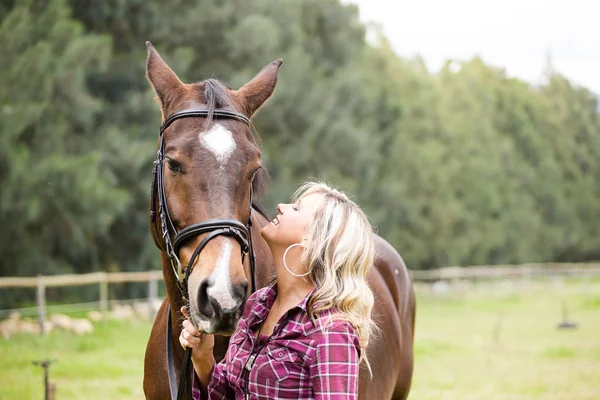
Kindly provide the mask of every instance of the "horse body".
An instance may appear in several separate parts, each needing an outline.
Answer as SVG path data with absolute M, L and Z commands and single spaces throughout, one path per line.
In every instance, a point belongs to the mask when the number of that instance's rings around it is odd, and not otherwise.
M 376 235 L 375 244 L 377 257 L 368 277 L 369 284 L 375 296 L 375 302 L 373 310 L 373 316 L 380 331 L 367 347 L 367 355 L 371 363 L 373 379 L 364 365 L 361 366 L 359 384 L 360 399 L 393 399 L 398 400 L 405 399 L 408 395 L 412 378 L 413 366 L 413 346 L 416 306 L 412 282 L 403 260 L 396 250 L 382 238 Z
M 272 255 L 259 231 L 270 221 L 260 212 L 249 212 L 253 179 L 260 166 L 260 153 L 248 128 L 237 121 L 220 122 L 220 130 L 208 130 L 212 137 L 208 139 L 203 118 L 190 118 L 175 124 L 162 138 L 166 143 L 164 157 L 169 169 L 161 169 L 161 189 L 165 191 L 164 198 L 151 197 L 153 210 L 163 200 L 169 203 L 171 227 L 159 234 L 156 229 L 164 217 L 158 214 L 153 221 L 153 237 L 161 251 L 162 268 L 167 295 L 156 316 L 146 350 L 144 370 L 144 391 L 147 399 L 171 399 L 167 355 L 167 320 L 170 307 L 172 356 L 175 376 L 179 378 L 179 368 L 184 358 L 184 351 L 179 344 L 182 316 L 180 310 L 183 306 L 189 307 L 193 323 L 207 327 L 209 332 L 232 334 L 246 299 L 239 296 L 246 288 L 247 294 L 270 283 L 275 276 Z M 365 366 L 361 366 L 359 389 L 360 399 L 403 399 L 407 397 L 412 376 L 412 354 L 415 314 L 415 300 L 411 281 L 402 259 L 389 243 L 377 236 L 376 241 L 377 258 L 368 279 L 375 296 L 374 316 L 382 334 L 370 342 L 367 352 L 373 371 L 372 380 Z M 210 103 L 209 107 L 223 107 L 249 118 L 273 93 L 281 60 L 269 64 L 247 84 L 236 92 L 210 81 L 184 85 L 148 42 L 148 77 L 159 98 L 164 119 L 178 112 Z M 230 250 L 242 244 L 230 237 L 220 236 L 203 245 L 202 240 L 211 234 L 192 235 L 181 243 L 179 254 L 165 254 L 164 238 L 186 227 L 211 218 L 223 218 L 240 221 L 251 217 L 252 247 L 256 257 L 256 287 L 250 287 L 250 257 L 240 258 Z M 185 301 L 180 288 L 181 282 L 174 272 L 174 257 L 189 265 L 187 271 L 189 298 Z M 230 146 L 227 154 L 215 151 L 220 146 L 206 146 L 206 140 L 220 140 L 214 137 L 217 131 L 227 133 Z M 216 335 L 214 353 L 216 361 L 222 360 L 228 345 L 228 336 Z M 212 290 L 216 275 L 220 281 L 219 290 Z M 234 163 L 223 162 L 223 157 L 237 158 Z M 226 276 L 220 269 L 228 266 Z

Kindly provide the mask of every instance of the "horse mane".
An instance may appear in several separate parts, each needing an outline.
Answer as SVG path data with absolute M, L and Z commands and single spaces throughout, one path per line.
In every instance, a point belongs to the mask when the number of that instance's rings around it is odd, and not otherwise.
M 229 108 L 236 109 L 233 105 L 233 100 L 227 90 L 232 90 L 228 85 L 216 79 L 212 78 L 202 82 L 204 85 L 204 98 L 208 111 L 208 115 L 206 121 L 206 127 L 210 126 L 213 120 L 213 114 L 216 109 Z M 253 192 L 255 196 L 260 196 L 264 194 L 266 189 L 266 184 L 268 177 L 268 172 L 265 167 L 261 167 L 258 171 L 252 183 Z M 262 148 L 259 135 L 252 123 L 250 129 L 252 134 L 251 138 L 255 146 L 262 152 Z M 266 211 L 262 205 L 254 201 L 253 206 L 256 210 L 266 218 L 269 219 Z

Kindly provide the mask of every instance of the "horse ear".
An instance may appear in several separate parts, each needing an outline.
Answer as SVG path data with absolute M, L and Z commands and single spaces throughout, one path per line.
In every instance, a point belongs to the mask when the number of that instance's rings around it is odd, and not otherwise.
M 283 62 L 280 58 L 264 67 L 254 78 L 237 91 L 245 110 L 246 115 L 250 117 L 270 98 L 274 91 L 277 81 L 277 76 L 279 69 Z
M 172 94 L 180 89 L 183 85 L 179 78 L 165 62 L 150 42 L 146 41 L 147 53 L 147 77 L 159 99 L 163 108 L 166 108 L 169 98 L 173 98 Z

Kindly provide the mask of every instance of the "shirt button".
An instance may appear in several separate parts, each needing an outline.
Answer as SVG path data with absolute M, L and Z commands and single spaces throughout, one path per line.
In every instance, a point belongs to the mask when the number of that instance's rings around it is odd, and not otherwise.
M 283 357 L 284 353 L 283 352 L 279 352 L 278 355 L 278 357 Z

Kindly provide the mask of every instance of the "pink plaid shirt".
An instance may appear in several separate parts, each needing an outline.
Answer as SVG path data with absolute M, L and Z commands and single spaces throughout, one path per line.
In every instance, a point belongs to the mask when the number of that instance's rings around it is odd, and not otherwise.
M 358 338 L 353 327 L 345 321 L 334 321 L 325 326 L 334 310 L 328 310 L 319 314 L 314 324 L 308 316 L 306 307 L 310 294 L 281 317 L 270 337 L 262 335 L 259 341 L 254 336 L 266 317 L 277 295 L 277 284 L 259 290 L 249 297 L 236 331 L 232 336 L 224 359 L 214 367 L 207 393 L 200 390 L 196 375 L 193 381 L 193 400 L 207 399 L 301 399 L 338 400 L 357 399 L 360 346 Z

